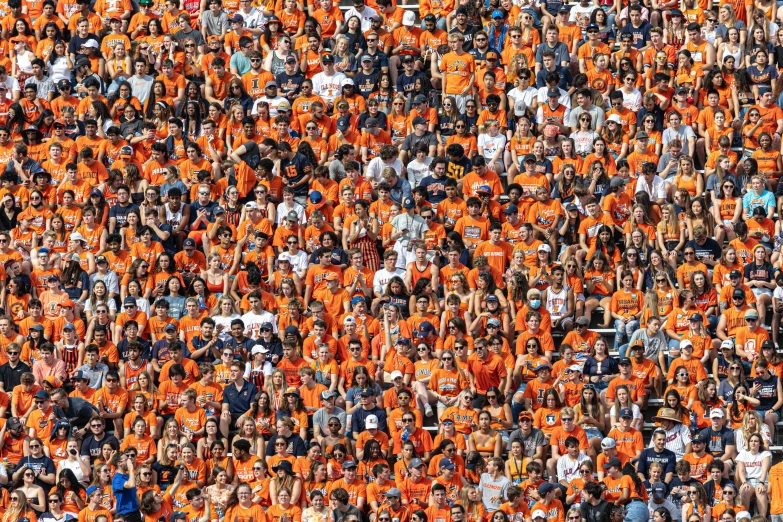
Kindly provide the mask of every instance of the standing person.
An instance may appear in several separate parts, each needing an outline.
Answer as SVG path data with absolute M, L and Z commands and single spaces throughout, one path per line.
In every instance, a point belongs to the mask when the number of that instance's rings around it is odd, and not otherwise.
M 116 514 L 123 516 L 125 522 L 140 522 L 142 521 L 139 509 L 136 484 L 136 475 L 134 471 L 135 457 L 135 448 L 129 448 L 120 454 L 117 464 L 117 470 L 112 482 L 112 490 L 116 499 Z M 127 454 L 130 452 L 134 453 L 134 457 Z
M 448 38 L 448 44 L 452 51 L 443 56 L 440 66 L 440 70 L 443 75 L 443 83 L 442 90 L 443 98 L 453 97 L 457 104 L 460 113 L 464 114 L 467 101 L 473 96 L 473 87 L 475 80 L 476 66 L 474 57 L 463 50 L 464 38 L 458 33 L 451 33 Z

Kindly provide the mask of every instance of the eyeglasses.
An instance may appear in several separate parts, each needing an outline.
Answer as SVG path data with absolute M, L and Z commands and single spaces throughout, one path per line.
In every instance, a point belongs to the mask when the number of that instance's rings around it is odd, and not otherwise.
M 695 255 L 695 252 L 684 252 L 684 255 L 687 256 Z
M 151 474 L 151 472 L 142 472 L 141 475 L 144 476 L 150 476 Z
M 31 444 L 28 446 L 32 449 L 41 448 L 41 445 L 39 444 Z
M 722 494 L 727 495 L 733 495 L 735 492 L 732 490 L 726 490 L 722 492 L 724 493 Z
M 288 444 L 284 443 L 275 443 L 274 447 L 284 447 Z
M 199 191 L 198 194 L 201 195 L 207 195 L 207 196 L 211 194 L 208 192 Z
M 366 40 L 368 43 L 373 42 L 377 42 L 378 40 L 377 38 L 374 38 L 370 39 L 366 39 Z
M 408 419 L 403 419 L 402 422 L 405 423 L 409 423 L 414 422 L 414 419 L 406 418 Z
M 730 367 L 730 371 L 740 371 L 741 368 L 736 366 L 734 367 Z
M 562 417 L 561 416 L 561 421 L 564 422 L 569 422 L 573 421 L 573 418 L 571 417 L 566 418 Z
M 106 382 L 114 383 L 118 383 L 120 381 L 117 379 L 106 379 Z
M 687 377 L 690 375 L 686 372 L 682 372 L 677 374 L 678 377 Z
M 47 502 L 54 503 L 58 503 L 62 501 L 58 498 L 51 498 L 47 500 L 49 501 Z

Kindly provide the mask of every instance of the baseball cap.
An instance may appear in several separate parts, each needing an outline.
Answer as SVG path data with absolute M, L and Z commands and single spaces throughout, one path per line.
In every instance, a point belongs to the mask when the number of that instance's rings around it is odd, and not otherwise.
M 403 208 L 407 210 L 415 208 L 415 201 L 411 198 L 405 198 L 403 201 Z
M 622 467 L 622 463 L 620 459 L 616 457 L 612 457 L 614 458 L 610 458 L 603 466 L 603 469 L 607 470 L 612 467 L 620 468 Z
M 373 415 L 369 415 L 365 420 L 365 427 L 368 429 L 377 429 L 379 424 L 377 416 Z
M 636 133 L 636 139 L 647 139 L 649 138 L 648 134 L 644 131 L 640 131 Z
M 175 332 L 177 331 L 177 327 L 172 323 L 168 323 L 164 328 L 164 332 L 168 332 L 171 331 Z
M 699 443 L 703 444 L 707 442 L 707 437 L 703 434 L 700 432 L 695 433 L 692 438 L 692 443 Z
M 409 27 L 414 25 L 415 24 L 416 18 L 415 14 L 411 11 L 408 11 L 403 15 L 402 24 Z
M 747 310 L 744 315 L 745 319 L 757 319 L 759 318 L 759 314 L 756 310 L 751 308 L 752 309 Z
M 560 91 L 558 87 L 549 87 L 547 90 L 547 96 L 550 97 L 559 97 L 560 95 Z
M 43 400 L 47 400 L 50 398 L 49 393 L 44 390 L 40 390 L 34 395 L 34 399 Z
M 606 450 L 607 449 L 611 449 L 616 447 L 616 442 L 614 438 L 610 437 L 604 437 L 601 441 L 601 445 L 602 449 Z
M 502 19 L 505 17 L 504 13 L 500 10 L 494 10 L 492 13 L 492 18 L 494 19 L 498 19 L 498 18 Z
M 321 392 L 321 399 L 323 400 L 327 400 L 336 397 L 337 395 L 336 393 L 328 389 Z M 369 421 L 369 416 L 368 419 Z
M 410 461 L 409 466 L 409 467 L 414 468 L 418 468 L 422 466 L 424 466 L 424 462 L 420 459 L 419 458 L 415 458 Z
M 658 499 L 662 499 L 666 497 L 666 485 L 662 482 L 656 482 L 652 487 L 652 492 L 653 498 Z
M 620 413 L 619 417 L 622 418 L 633 418 L 633 413 L 631 409 L 631 408 L 626 407 L 620 409 Z
M 439 464 L 439 468 L 444 469 L 448 469 L 452 470 L 455 469 L 455 464 L 449 458 L 445 458 L 441 460 Z
M 196 245 L 195 240 L 192 238 L 185 238 L 183 242 L 183 247 L 195 247 Z
M 724 413 L 722 409 L 723 408 L 715 408 L 710 411 L 710 418 L 724 418 Z
M 745 298 L 745 291 L 739 288 L 735 288 L 732 293 L 732 297 L 735 298 Z

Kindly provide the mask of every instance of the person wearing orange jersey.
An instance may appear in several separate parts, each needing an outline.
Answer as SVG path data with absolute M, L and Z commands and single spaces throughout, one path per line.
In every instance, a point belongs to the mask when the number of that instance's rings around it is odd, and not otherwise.
M 115 433 L 123 433 L 123 418 L 128 405 L 128 393 L 119 386 L 120 379 L 119 375 L 116 371 L 112 370 L 106 374 L 104 386 L 99 389 L 94 396 L 95 404 L 103 419 L 114 421 L 115 429 Z
M 646 504 L 647 493 L 639 477 L 635 475 L 627 475 L 622 472 L 622 463 L 619 458 L 615 457 L 609 459 L 603 467 L 607 474 L 603 481 L 606 488 L 605 499 L 610 502 L 625 506 L 625 520 L 640 521 L 649 519 L 649 510 Z

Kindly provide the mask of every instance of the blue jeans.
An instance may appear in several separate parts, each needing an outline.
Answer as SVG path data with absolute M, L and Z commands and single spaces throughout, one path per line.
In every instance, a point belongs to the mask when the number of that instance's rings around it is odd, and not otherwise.
M 619 358 L 623 358 L 626 357 L 626 353 L 629 346 L 629 342 L 625 344 L 621 345 L 618 349 Z
M 643 502 L 634 500 L 625 506 L 625 515 L 624 520 L 631 522 L 649 522 L 649 510 L 647 505 Z
M 614 343 L 615 347 L 619 347 L 625 339 L 625 336 L 629 340 L 635 331 L 639 329 L 640 325 L 640 320 L 634 319 L 626 323 L 618 319 L 615 319 L 615 327 L 616 333 Z

